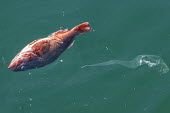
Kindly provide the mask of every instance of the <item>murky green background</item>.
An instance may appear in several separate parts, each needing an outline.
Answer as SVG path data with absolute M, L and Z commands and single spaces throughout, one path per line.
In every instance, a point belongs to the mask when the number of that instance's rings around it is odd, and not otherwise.
M 1 0 L 0 7 L 0 57 L 5 59 L 5 64 L 0 66 L 0 113 L 170 113 L 170 73 L 161 75 L 156 71 L 146 66 L 142 66 L 135 69 L 131 69 L 118 65 L 114 65 L 99 67 L 90 67 L 81 69 L 81 66 L 88 64 L 93 64 L 111 60 L 130 60 L 141 54 L 149 54 L 161 56 L 168 66 L 170 66 L 170 0 L 106 0 L 103 1 L 99 0 L 28 0 Z M 88 21 L 96 31 L 92 33 L 85 34 L 77 36 L 77 39 L 73 47 L 66 51 L 62 55 L 57 61 L 43 68 L 21 72 L 13 72 L 7 69 L 9 63 L 16 54 L 26 45 L 36 39 L 45 37 L 61 28 L 66 28 L 70 29 L 76 25 Z

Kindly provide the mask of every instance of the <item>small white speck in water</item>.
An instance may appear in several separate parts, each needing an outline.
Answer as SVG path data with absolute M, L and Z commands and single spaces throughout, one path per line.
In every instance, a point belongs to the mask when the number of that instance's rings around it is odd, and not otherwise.
M 136 89 L 137 88 L 134 88 L 134 92 Z
M 104 98 L 104 100 L 107 100 L 107 98 Z
M 63 16 L 65 16 L 64 10 L 62 13 Z
M 31 75 L 31 73 L 28 74 Z
M 23 88 L 19 89 L 19 93 L 23 90 L 21 89 Z
M 32 98 L 29 98 L 30 101 L 32 101 Z
M 107 51 L 108 49 L 107 45 L 106 47 L 105 47 Z
M 29 104 L 31 108 L 32 105 L 33 104 Z
M 60 62 L 63 62 L 63 60 L 60 60 Z

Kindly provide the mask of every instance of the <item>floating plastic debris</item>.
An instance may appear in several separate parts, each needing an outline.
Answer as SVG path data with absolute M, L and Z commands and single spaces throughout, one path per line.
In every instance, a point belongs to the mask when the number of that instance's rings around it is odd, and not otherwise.
M 130 68 L 137 68 L 139 66 L 147 64 L 149 68 L 150 67 L 156 69 L 159 73 L 164 74 L 168 72 L 169 70 L 169 68 L 165 63 L 160 56 L 152 55 L 138 55 L 137 57 L 130 61 L 124 61 L 116 60 L 112 60 L 96 64 L 89 65 L 85 65 L 80 68 L 82 68 L 96 66 L 101 66 L 112 65 L 117 64 Z

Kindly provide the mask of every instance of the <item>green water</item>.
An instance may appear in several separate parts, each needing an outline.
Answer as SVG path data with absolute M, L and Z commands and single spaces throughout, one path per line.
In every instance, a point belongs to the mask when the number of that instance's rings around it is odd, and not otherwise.
M 145 54 L 157 55 L 161 57 L 168 66 L 170 66 L 170 16 L 170 0 L 111 0 L 105 1 L 93 0 L 72 0 L 68 1 L 64 0 L 17 0 L 2 0 L 0 6 L 0 58 L 5 58 L 5 64 L 0 66 L 0 113 L 170 113 L 170 72 L 161 75 L 156 71 L 144 66 L 133 69 L 117 65 L 113 65 L 98 67 L 80 68 L 84 65 L 98 63 L 111 60 L 122 60 L 127 61 L 133 59 L 138 55 Z M 79 35 L 73 46 L 68 50 L 64 52 L 58 60 L 51 64 L 42 68 L 20 72 L 13 72 L 7 69 L 8 66 L 13 57 L 27 44 L 36 39 L 45 37 L 61 28 L 66 28 L 70 29 L 74 26 L 84 22 L 90 22 L 91 26 L 96 30 L 95 32 Z

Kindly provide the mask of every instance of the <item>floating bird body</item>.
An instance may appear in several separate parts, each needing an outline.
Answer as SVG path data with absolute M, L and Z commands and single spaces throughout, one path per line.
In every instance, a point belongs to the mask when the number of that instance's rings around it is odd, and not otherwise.
M 66 29 L 64 30 L 60 30 L 45 38 L 39 39 L 34 41 L 29 44 L 18 53 L 11 62 L 8 68 L 12 70 L 13 71 L 25 71 L 25 70 L 37 68 L 42 67 L 56 60 L 65 50 L 73 45 L 75 38 L 76 35 L 85 33 L 93 31 L 88 22 L 87 22 L 77 26 L 70 30 L 70 31 Z

